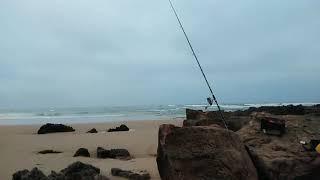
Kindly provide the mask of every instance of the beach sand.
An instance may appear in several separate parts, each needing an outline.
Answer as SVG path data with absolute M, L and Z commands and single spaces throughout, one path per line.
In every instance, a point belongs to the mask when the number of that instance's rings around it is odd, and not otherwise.
M 110 169 L 115 167 L 127 170 L 147 170 L 153 179 L 160 179 L 157 168 L 156 159 L 156 155 L 158 139 L 158 129 L 160 124 L 170 123 L 180 126 L 182 125 L 182 120 L 161 120 L 157 121 L 135 121 L 107 123 L 85 124 L 70 124 L 77 131 L 68 133 L 57 133 L 40 135 L 35 134 L 41 125 L 20 126 L 0 126 L 0 180 L 12 180 L 12 174 L 18 170 L 27 169 L 31 169 L 36 166 L 46 174 L 50 174 L 51 170 L 58 171 L 65 168 L 73 162 L 78 161 L 91 164 L 100 168 L 102 174 L 114 179 L 122 179 L 110 176 Z M 99 145 L 107 149 L 116 148 L 126 148 L 134 158 L 132 160 L 96 159 L 96 150 Z M 123 123 L 132 129 L 127 132 L 115 132 L 109 133 L 105 130 L 117 126 Z M 76 150 L 82 147 L 88 149 L 91 155 L 91 158 L 77 157 L 73 157 Z M 60 154 L 37 154 L 37 151 L 52 149 L 58 151 L 64 152 Z M 100 132 L 96 134 L 89 134 L 85 132 L 92 128 L 95 128 Z

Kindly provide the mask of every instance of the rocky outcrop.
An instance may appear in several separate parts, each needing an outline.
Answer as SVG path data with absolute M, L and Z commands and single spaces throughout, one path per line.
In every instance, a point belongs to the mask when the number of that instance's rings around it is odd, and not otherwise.
M 129 131 L 129 128 L 125 125 L 123 124 L 118 127 L 109 129 L 108 132 L 112 132 L 123 131 Z
M 89 153 L 88 149 L 84 148 L 79 148 L 76 152 L 73 157 L 78 157 L 79 156 L 86 157 L 90 157 L 90 153 Z
M 247 152 L 238 135 L 231 131 L 229 131 L 217 126 L 209 126 L 177 127 L 173 125 L 161 125 L 159 129 L 159 133 L 157 159 L 158 170 L 162 179 L 171 180 L 177 180 L 182 179 L 186 180 L 203 179 L 238 179 L 257 180 L 257 175 L 256 170 Z
M 43 172 L 36 168 L 32 169 L 31 171 L 27 170 L 25 170 L 19 171 L 13 174 L 13 180 L 108 180 L 108 178 L 104 176 L 100 175 L 100 169 L 88 164 L 85 164 L 81 162 L 75 162 L 70 165 L 66 168 L 60 171 L 59 173 L 52 171 L 50 175 L 46 176 Z
M 113 176 L 117 176 L 129 179 L 130 180 L 150 180 L 151 178 L 150 174 L 145 171 L 134 172 L 132 171 L 122 170 L 118 168 L 113 168 L 111 169 L 111 173 Z
M 87 133 L 98 133 L 98 131 L 94 128 L 90 129 L 92 130 L 87 131 Z
M 61 132 L 71 132 L 75 131 L 72 127 L 61 124 L 54 124 L 48 123 L 44 125 L 40 127 L 40 128 L 37 133 L 40 134 L 54 133 Z
M 186 117 L 187 119 L 183 122 L 183 126 L 187 127 L 192 126 L 208 126 L 214 124 L 221 126 L 221 127 L 225 128 L 225 126 L 222 120 L 220 113 L 216 111 L 207 111 L 205 112 L 201 110 L 198 110 L 186 109 Z M 235 116 L 230 112 L 222 112 L 228 128 L 229 129 L 233 131 L 237 131 L 242 128 L 245 124 L 249 122 L 250 118 L 249 117 L 241 116 Z
M 61 151 L 49 150 L 41 150 L 43 151 L 39 151 L 38 154 L 54 154 L 63 153 Z
M 101 158 L 104 159 L 109 158 L 118 159 L 127 160 L 131 159 L 131 156 L 128 150 L 124 149 L 113 149 L 107 150 L 101 147 L 98 147 L 97 150 L 97 158 Z
M 320 172 L 320 162 L 317 163 L 317 152 L 304 149 L 300 141 L 305 141 L 307 142 L 313 139 L 320 139 L 320 134 L 319 130 L 320 124 L 320 118 L 306 118 L 303 116 L 273 116 L 275 118 L 285 119 L 286 129 L 284 133 L 281 137 L 268 135 L 261 131 L 261 117 L 270 116 L 272 115 L 264 113 L 253 113 L 253 117 L 249 123 L 237 132 L 241 139 L 246 145 L 249 153 L 257 169 L 259 175 L 259 179 L 264 180 L 301 179 L 310 179 L 318 177 L 314 175 Z

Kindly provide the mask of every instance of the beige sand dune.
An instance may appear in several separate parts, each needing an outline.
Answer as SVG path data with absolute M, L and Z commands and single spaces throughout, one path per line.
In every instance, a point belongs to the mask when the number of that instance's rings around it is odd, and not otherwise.
M 77 131 L 69 133 L 58 133 L 41 135 L 35 134 L 41 125 L 23 126 L 0 126 L 0 180 L 12 179 L 12 174 L 18 170 L 29 169 L 37 167 L 48 175 L 52 170 L 59 171 L 71 163 L 79 160 L 83 162 L 88 163 L 100 168 L 103 174 L 108 176 L 112 179 L 119 179 L 114 177 L 110 176 L 110 169 L 114 167 L 122 168 L 128 170 L 147 170 L 151 175 L 153 179 L 160 179 L 158 172 L 155 158 L 157 146 L 157 138 L 158 128 L 160 124 L 169 123 L 179 125 L 183 124 L 181 120 L 167 120 L 163 121 L 135 121 L 123 122 L 132 129 L 127 132 L 118 132 L 106 133 L 106 129 L 120 125 L 122 122 L 92 124 L 76 124 L 72 125 Z M 127 148 L 134 158 L 128 161 L 109 159 L 96 159 L 96 148 L 99 146 L 106 148 Z M 81 147 L 87 148 L 91 154 L 91 158 L 78 157 L 76 158 L 72 157 L 76 150 Z M 46 149 L 51 149 L 64 152 L 60 154 L 37 154 L 37 152 Z M 96 134 L 88 134 L 85 132 L 92 128 L 95 128 L 100 132 Z

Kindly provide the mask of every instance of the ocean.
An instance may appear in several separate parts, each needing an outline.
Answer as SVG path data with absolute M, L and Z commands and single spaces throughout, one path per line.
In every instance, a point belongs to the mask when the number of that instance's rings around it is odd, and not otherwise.
M 25 125 L 51 123 L 66 123 L 70 124 L 75 123 L 93 123 L 106 122 L 121 121 L 144 120 L 161 120 L 168 119 L 185 118 L 185 109 L 187 108 L 204 110 L 207 105 L 201 104 L 189 104 L 185 105 L 160 105 L 138 106 L 123 106 L 101 107 L 83 107 L 61 108 L 46 108 L 24 109 L 0 109 L 0 125 Z M 222 104 L 221 107 L 223 111 L 229 111 L 244 110 L 250 107 L 269 106 L 274 106 L 287 105 L 291 104 L 296 105 L 301 104 L 307 106 L 316 104 L 318 103 L 270 103 L 266 104 L 260 103 L 262 104 Z M 206 110 L 217 110 L 216 106 L 211 106 Z

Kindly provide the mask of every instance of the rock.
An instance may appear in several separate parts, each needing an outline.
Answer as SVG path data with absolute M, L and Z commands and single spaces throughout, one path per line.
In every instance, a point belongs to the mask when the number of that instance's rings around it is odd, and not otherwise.
M 122 170 L 118 168 L 113 168 L 111 169 L 111 173 L 113 176 L 117 176 L 125 178 L 132 180 L 147 180 L 151 179 L 151 178 L 150 174 L 145 171 L 135 172 L 130 171 Z
M 98 147 L 97 150 L 97 158 L 101 158 L 105 159 L 106 158 L 110 158 L 110 150 L 107 150 L 101 147 Z
M 38 154 L 52 154 L 63 153 L 61 151 L 47 150 L 41 150 L 43 151 L 39 151 Z
M 62 170 L 61 171 L 60 173 L 64 175 L 65 179 L 76 180 L 94 180 L 95 177 L 100 174 L 100 169 L 88 164 L 84 164 L 84 163 L 78 161 L 70 165 L 66 168 Z
M 89 154 L 88 149 L 84 148 L 81 148 L 77 150 L 73 157 L 83 156 L 84 157 L 90 157 L 90 152 Z
M 260 129 L 267 134 L 271 135 L 275 135 L 280 136 L 284 134 L 285 132 L 285 120 L 280 118 L 269 116 L 264 116 L 259 118 L 260 124 Z
M 57 133 L 58 132 L 71 132 L 75 131 L 72 127 L 61 124 L 54 124 L 48 123 L 40 127 L 39 131 L 38 129 L 38 134 Z
M 123 131 L 129 131 L 129 128 L 125 125 L 123 124 L 118 127 L 109 129 L 108 132 L 112 132 Z
M 107 158 L 120 159 L 127 160 L 131 159 L 131 156 L 128 150 L 124 149 L 115 149 L 107 150 L 101 147 L 98 147 L 97 150 L 97 158 L 101 158 L 103 159 Z
M 36 168 L 33 168 L 31 171 L 27 170 L 25 170 L 19 171 L 13 174 L 13 176 L 12 180 L 47 180 L 47 177 L 43 174 L 44 173 Z
M 258 179 L 256 170 L 247 152 L 238 135 L 231 131 L 226 130 L 218 126 L 205 126 L 179 127 L 172 125 L 165 124 L 160 126 L 159 131 L 157 158 L 157 162 L 159 173 L 162 179 L 171 180 L 182 179 L 186 180 L 203 179 L 243 179 L 254 180 Z
M 98 133 L 98 131 L 94 128 L 90 129 L 92 130 L 87 131 L 87 133 Z
M 100 169 L 88 164 L 85 164 L 81 162 L 75 162 L 70 165 L 66 168 L 62 170 L 58 173 L 54 171 L 53 170 L 49 176 L 45 176 L 41 171 L 36 168 L 32 169 L 30 172 L 27 170 L 19 171 L 14 174 L 13 175 L 13 180 L 109 180 L 107 177 L 100 175 Z
M 125 149 L 111 149 L 110 152 L 110 158 L 123 159 L 127 159 L 125 160 L 131 159 L 131 157 L 129 151 Z
M 203 112 L 202 110 L 198 110 L 186 109 L 186 115 L 187 119 L 183 121 L 183 125 L 184 127 L 195 126 L 208 126 L 214 124 L 218 125 L 224 128 L 225 128 L 225 126 L 222 120 L 220 113 L 216 111 L 211 111 Z M 233 116 L 234 115 L 230 112 L 222 112 L 226 122 L 228 129 L 232 130 L 233 131 L 237 131 L 242 128 L 245 124 L 249 122 L 249 117 Z
M 255 113 L 249 123 L 237 132 L 241 139 L 246 145 L 249 153 L 257 169 L 259 175 L 259 179 L 264 180 L 300 179 L 303 177 L 311 177 L 320 170 L 320 162 L 317 166 L 315 162 L 318 154 L 314 151 L 306 151 L 300 143 L 301 140 L 307 141 L 319 136 L 319 128 L 320 126 L 319 119 L 315 119 L 305 120 L 305 118 L 297 116 L 273 116 L 276 118 L 283 118 L 286 123 L 286 132 L 281 137 L 275 136 L 270 136 L 261 132 L 261 128 L 260 117 L 266 116 L 270 116 L 270 114 L 260 113 Z

